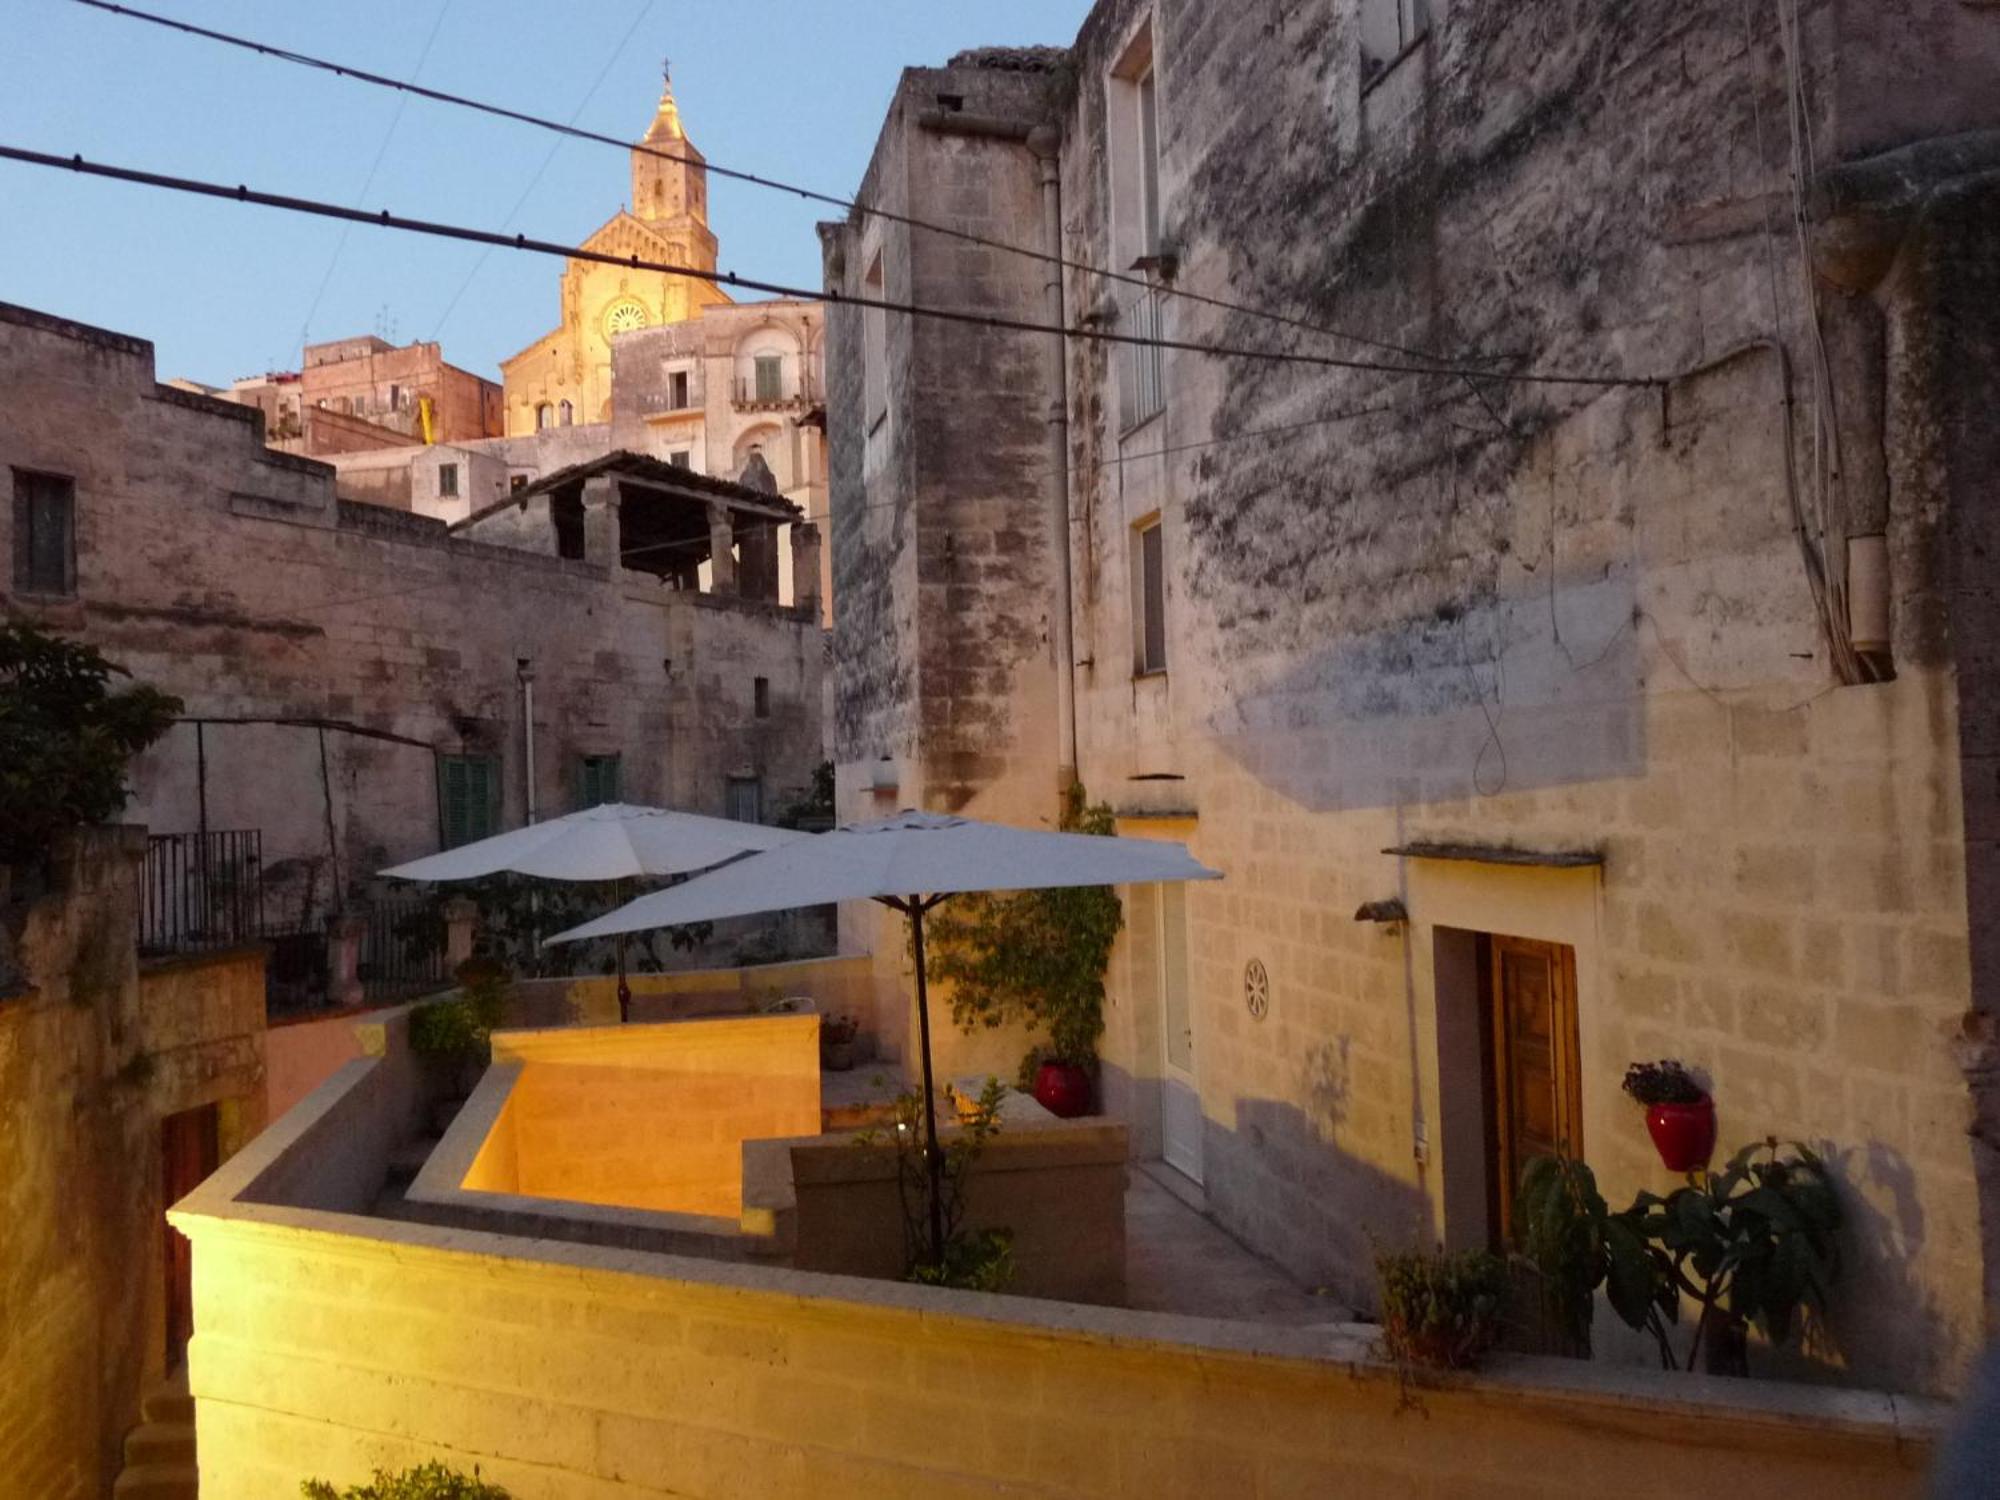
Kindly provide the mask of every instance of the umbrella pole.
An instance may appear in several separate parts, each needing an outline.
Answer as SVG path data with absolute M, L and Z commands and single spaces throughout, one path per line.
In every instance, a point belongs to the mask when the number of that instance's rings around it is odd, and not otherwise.
M 923 928 L 924 906 L 913 896 L 908 906 L 911 924 L 921 1045 L 926 1164 L 928 1184 L 928 1210 L 931 1265 L 942 1266 L 944 1260 L 943 1187 L 943 1158 L 936 1125 L 936 1112 Z
M 627 978 L 626 959 L 627 936 L 622 933 L 617 936 L 616 944 L 617 966 L 617 994 L 621 1025 L 629 1021 L 631 994 Z

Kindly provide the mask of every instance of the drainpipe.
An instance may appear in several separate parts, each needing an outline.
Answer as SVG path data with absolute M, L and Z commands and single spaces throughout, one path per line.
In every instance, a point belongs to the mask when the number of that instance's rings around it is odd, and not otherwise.
M 1045 384 L 1050 397 L 1047 430 L 1049 481 L 1050 536 L 1055 573 L 1054 644 L 1057 672 L 1058 793 L 1066 798 L 1077 779 L 1077 743 L 1072 606 L 1072 573 L 1069 513 L 1069 447 L 1065 335 L 1052 332 L 1045 346 Z M 1042 225 L 1045 274 L 1045 321 L 1056 330 L 1065 326 L 1061 257 L 1060 131 L 1045 124 L 1032 131 L 1027 143 L 1037 159 L 1042 193 Z
M 517 677 L 519 685 L 523 730 L 525 774 L 525 800 L 526 822 L 531 825 L 537 822 L 535 733 L 534 726 L 534 672 L 531 658 L 518 658 L 517 663 Z

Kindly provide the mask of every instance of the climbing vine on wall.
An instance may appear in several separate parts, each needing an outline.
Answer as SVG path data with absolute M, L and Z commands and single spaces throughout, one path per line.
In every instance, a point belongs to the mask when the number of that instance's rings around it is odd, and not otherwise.
M 1090 1066 L 1103 1028 L 1104 981 L 1114 941 L 1122 925 L 1122 906 L 1110 887 L 1079 887 L 1010 893 L 959 895 L 935 910 L 926 928 L 929 981 L 949 983 L 954 1021 L 967 1031 L 1019 1022 L 1044 1032 L 1047 1038 L 1046 1054 L 1061 1062 Z M 1066 831 L 1097 835 L 1112 835 L 1115 821 L 1107 804 L 1088 804 L 1081 786 L 1071 790 L 1062 824 Z

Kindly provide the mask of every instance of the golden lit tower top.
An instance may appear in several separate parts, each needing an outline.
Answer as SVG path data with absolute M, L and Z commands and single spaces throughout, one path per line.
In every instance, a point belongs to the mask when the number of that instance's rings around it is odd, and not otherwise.
M 644 222 L 661 224 L 690 219 L 694 225 L 706 226 L 706 174 L 703 156 L 687 138 L 672 88 L 669 69 L 663 64 L 663 88 L 654 118 L 640 146 L 632 156 L 632 213 Z

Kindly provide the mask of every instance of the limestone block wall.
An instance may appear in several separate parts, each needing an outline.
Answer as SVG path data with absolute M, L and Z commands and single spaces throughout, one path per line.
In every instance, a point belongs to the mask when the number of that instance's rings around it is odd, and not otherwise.
M 150 345 L 20 309 L 0 308 L 0 393 L 11 416 L 0 428 L 0 463 L 66 474 L 76 479 L 78 598 L 64 602 L 17 596 L 0 580 L 0 608 L 88 638 L 141 679 L 178 694 L 206 729 L 182 723 L 134 765 L 134 815 L 157 832 L 191 831 L 198 821 L 197 767 L 206 762 L 208 826 L 262 829 L 267 915 L 276 921 L 324 908 L 333 889 L 438 846 L 438 754 L 492 756 L 500 766 L 502 827 L 525 821 L 527 786 L 518 662 L 535 668 L 536 802 L 543 813 L 571 807 L 579 756 L 619 754 L 624 798 L 721 811 L 726 771 L 703 757 L 725 753 L 763 768 L 773 801 L 807 784 L 819 757 L 819 633 L 814 622 L 771 613 L 674 625 L 675 599 L 656 580 L 611 566 L 615 543 L 589 561 L 568 561 L 450 537 L 430 518 L 337 501 L 328 468 L 264 449 L 254 410 L 154 385 Z M 771 677 L 777 713 L 757 721 L 751 709 L 753 676 Z M 12 508 L 0 506 L 0 548 L 10 544 Z
M 523 1065 L 490 1134 L 505 1137 L 506 1146 L 482 1153 L 461 1186 L 480 1191 L 736 1218 L 742 1207 L 741 1154 L 744 1140 L 817 1133 L 820 1127 L 819 1016 L 806 1014 L 496 1034 L 494 1062 Z
M 245 1201 L 249 1185 L 281 1174 L 278 1157 L 347 1152 L 358 1136 L 344 1100 L 368 1097 L 363 1116 L 392 1102 L 376 1085 L 388 1062 L 368 1060 L 318 1104 L 348 1123 L 336 1141 L 298 1113 L 179 1208 L 175 1221 L 194 1239 L 197 1331 L 190 1365 L 206 1500 L 269 1500 L 311 1475 L 342 1483 L 434 1458 L 482 1473 L 523 1500 L 657 1496 L 914 1496 L 950 1492 L 1063 1496 L 1254 1494 L 1507 1497 L 1544 1492 L 1548 1475 L 1649 1500 L 1733 1487 L 1857 1500 L 1917 1495 L 1942 1410 L 1925 1401 L 1515 1358 L 1476 1377 L 1420 1384 L 1371 1356 L 1365 1329 L 1289 1330 L 922 1288 L 364 1218 L 343 1210 Z
M 107 1492 L 144 1387 L 163 1373 L 165 1309 L 160 1120 L 170 1114 L 215 1103 L 220 1150 L 227 1156 L 263 1124 L 263 956 L 261 950 L 213 955 L 141 972 L 135 961 L 137 865 L 143 843 L 140 829 L 88 830 L 52 854 L 48 878 L 22 870 L 0 877 L 0 971 L 21 977 L 0 999 L 0 1308 L 0 1483 L 12 1494 L 93 1500 Z

